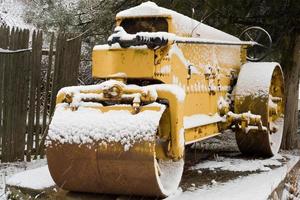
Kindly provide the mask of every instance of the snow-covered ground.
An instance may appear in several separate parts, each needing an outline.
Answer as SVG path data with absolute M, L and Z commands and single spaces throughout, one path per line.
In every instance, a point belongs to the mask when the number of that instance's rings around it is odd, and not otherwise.
M 194 166 L 191 167 L 190 170 L 194 170 L 207 169 L 211 171 L 216 170 L 220 170 L 236 172 L 244 172 L 267 171 L 271 171 L 271 168 L 268 166 L 282 166 L 283 164 L 279 161 L 280 159 L 285 160 L 287 159 L 279 154 L 270 159 L 240 159 L 224 157 L 219 157 L 216 159 L 212 161 L 206 161 L 199 163 Z
M 203 170 L 215 171 L 215 173 L 219 175 L 219 171 L 237 172 L 248 172 L 250 175 L 242 175 L 235 179 L 224 182 L 218 182 L 213 179 L 210 184 L 198 187 L 193 182 L 187 190 L 183 192 L 179 190 L 177 193 L 167 199 L 178 200 L 205 199 L 216 200 L 222 199 L 223 200 L 253 200 L 251 199 L 259 200 L 259 199 L 263 200 L 267 199 L 272 192 L 280 183 L 291 169 L 299 160 L 299 156 L 284 155 L 284 158 L 279 155 L 270 159 L 262 160 L 259 159 L 251 160 L 224 158 L 218 161 L 209 161 L 197 164 L 190 169 L 194 170 L 198 170 L 198 173 L 206 173 L 201 171 Z M 255 171 L 257 173 L 250 173 Z
M 189 200 L 194 199 L 227 200 L 246 200 L 250 199 L 261 200 L 267 199 L 274 189 L 283 181 L 287 174 L 295 165 L 299 160 L 299 156 L 283 153 L 268 159 L 247 159 L 238 156 L 228 157 L 215 157 L 214 160 L 202 161 L 190 167 L 186 171 L 193 171 L 197 173 L 200 180 L 206 172 L 208 175 L 212 172 L 216 176 L 224 176 L 224 171 L 229 176 L 229 180 L 224 179 L 216 180 L 211 178 L 207 183 L 199 180 L 200 184 L 197 181 L 197 175 L 193 180 L 189 180 L 188 187 L 181 186 L 176 193 L 166 199 L 171 200 Z M 36 190 L 40 190 L 55 186 L 44 159 L 30 164 L 26 163 L 17 163 L 23 167 L 16 166 L 10 166 L 2 170 L 7 173 L 7 184 L 10 185 Z M 24 169 L 25 165 L 28 168 L 39 167 L 33 170 L 32 169 L 17 173 L 11 176 L 11 174 Z M 105 196 L 105 199 L 116 199 L 116 196 Z M 183 182 L 187 184 L 187 175 L 183 175 Z M 235 173 L 242 174 L 235 177 Z M 127 199 L 127 197 L 120 196 L 124 199 Z M 102 195 L 99 199 L 103 199 Z M 55 189 L 53 193 L 57 192 Z
M 10 177 L 7 181 L 7 185 L 11 185 L 24 188 L 28 188 L 37 190 L 41 190 L 55 186 L 55 184 L 51 176 L 47 165 L 44 165 L 44 166 L 33 169 L 28 170 L 21 172 L 18 173 Z
M 202 199 L 217 200 L 236 199 L 240 200 L 249 199 L 267 199 L 274 189 L 283 181 L 287 174 L 299 160 L 299 153 L 283 152 L 273 157 L 268 159 L 245 157 L 238 152 L 234 140 L 234 134 L 228 131 L 227 133 L 219 137 L 209 139 L 187 150 L 186 157 L 186 165 L 181 184 L 179 189 L 171 196 L 166 200 L 183 200 Z M 45 159 L 31 163 L 20 163 L 2 168 L 1 173 L 7 173 L 7 184 L 36 189 L 47 188 L 54 184 L 52 179 L 49 174 Z M 71 195 L 70 199 L 98 199 L 112 200 L 119 199 L 143 199 L 138 197 L 131 197 L 111 195 L 90 196 L 85 194 L 69 194 L 64 191 L 50 190 L 52 195 Z M 35 170 L 28 170 L 23 173 L 16 173 L 26 169 L 38 168 Z M 288 196 L 292 195 L 285 189 L 283 195 Z M 298 172 L 295 179 L 300 179 L 300 172 L 297 167 Z M 288 189 L 290 183 L 286 183 Z M 15 172 L 15 176 L 10 176 Z M 39 181 L 42 177 L 43 181 Z
M 0 192 L 0 200 L 5 199 L 6 199 L 4 194 L 7 180 L 13 176 L 15 174 L 24 171 L 37 168 L 43 166 L 45 166 L 47 163 L 45 159 L 40 159 L 42 160 L 35 160 L 31 162 L 24 162 L 6 163 L 0 163 Z

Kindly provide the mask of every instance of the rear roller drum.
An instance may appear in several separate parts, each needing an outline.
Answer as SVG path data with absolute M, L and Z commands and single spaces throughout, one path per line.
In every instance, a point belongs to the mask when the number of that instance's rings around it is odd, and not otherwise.
M 237 86 L 236 84 L 234 107 L 235 113 L 244 113 L 250 111 L 252 114 L 261 115 L 261 118 L 263 127 L 261 130 L 257 127 L 250 127 L 243 129 L 236 127 L 236 140 L 239 148 L 242 153 L 250 155 L 257 155 L 267 157 L 272 156 L 278 152 L 280 147 L 282 138 L 284 121 L 284 93 L 283 76 L 281 68 L 278 63 L 248 63 L 242 66 L 238 79 Z

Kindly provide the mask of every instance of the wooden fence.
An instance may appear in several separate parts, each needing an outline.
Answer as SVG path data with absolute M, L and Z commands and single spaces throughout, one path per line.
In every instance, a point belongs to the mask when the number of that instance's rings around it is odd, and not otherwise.
M 51 36 L 51 41 L 47 50 L 43 50 L 44 40 L 42 31 L 34 31 L 30 34 L 29 30 L 11 29 L 7 27 L 0 27 L 0 118 L 1 162 L 11 162 L 26 159 L 28 161 L 39 156 L 43 156 L 44 152 L 43 146 L 48 124 L 55 105 L 55 98 L 56 94 L 61 87 L 72 85 L 77 85 L 78 69 L 80 60 L 81 38 L 68 34 L 59 33 L 55 39 L 54 33 Z

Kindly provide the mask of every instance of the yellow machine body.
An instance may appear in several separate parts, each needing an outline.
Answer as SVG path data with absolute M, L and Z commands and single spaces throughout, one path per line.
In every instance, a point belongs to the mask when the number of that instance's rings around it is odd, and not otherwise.
M 221 113 L 218 109 L 218 102 L 221 98 L 225 99 L 227 94 L 232 90 L 233 84 L 233 80 L 238 74 L 241 65 L 246 62 L 246 51 L 243 46 L 196 44 L 170 44 L 161 48 L 154 50 L 143 47 L 134 47 L 124 48 L 105 45 L 96 46 L 93 51 L 93 77 L 101 79 L 116 79 L 131 80 L 131 82 L 144 80 L 146 81 L 164 84 L 175 84 L 182 88 L 186 94 L 185 99 L 180 108 L 182 116 L 176 116 L 184 121 L 200 115 L 199 118 L 205 118 L 208 123 L 204 124 L 202 122 L 196 123 L 192 126 L 188 125 L 185 128 L 185 143 L 188 144 L 202 140 L 217 135 L 221 132 L 221 126 L 217 126 L 222 121 L 221 117 L 215 117 Z M 169 31 L 178 35 L 190 36 L 176 30 L 175 23 L 171 17 L 164 17 L 168 24 Z M 171 116 L 178 112 L 175 107 L 170 106 L 170 110 Z M 117 18 L 117 25 L 121 25 L 123 18 Z M 177 102 L 176 97 L 169 97 L 174 99 L 167 100 Z M 182 157 L 182 152 L 180 154 L 174 157 Z M 178 133 L 173 132 L 175 136 Z
M 178 187 L 182 173 L 185 146 L 220 134 L 223 130 L 235 127 L 238 145 L 243 153 L 257 152 L 269 156 L 278 151 L 278 142 L 273 146 L 274 141 L 281 140 L 283 108 L 283 79 L 279 63 L 247 63 L 247 45 L 237 38 L 173 11 L 159 7 L 153 3 L 148 2 L 116 14 L 116 25 L 131 35 L 142 31 L 173 34 L 182 38 L 201 38 L 204 43 L 178 43 L 170 41 L 156 49 L 145 46 L 129 46 L 125 48 L 117 43 L 109 45 L 98 45 L 94 47 L 92 55 L 93 64 L 92 69 L 93 78 L 101 80 L 102 84 L 91 86 L 77 86 L 62 89 L 57 96 L 57 107 L 49 131 L 47 157 L 51 174 L 55 182 L 66 190 L 87 192 L 131 194 L 153 196 L 168 196 Z M 130 117 L 138 117 L 136 123 L 141 123 L 139 116 L 148 113 L 156 113 L 160 118 L 150 138 L 136 142 L 129 150 L 123 147 L 123 143 L 126 139 L 104 141 L 93 137 L 93 130 L 84 123 L 90 123 L 86 114 L 80 114 L 81 108 L 98 110 L 100 116 L 117 111 L 125 111 L 131 113 Z M 73 137 L 78 131 L 65 136 L 63 131 L 69 132 L 74 126 L 80 126 L 82 132 L 87 129 L 90 144 L 76 144 L 81 135 L 76 136 L 70 143 L 67 137 Z M 65 117 L 78 115 L 73 119 L 84 121 L 82 126 L 59 117 L 62 112 L 68 113 Z M 206 40 L 218 42 L 214 44 L 205 44 Z M 126 125 L 135 127 L 135 120 Z M 66 129 L 60 129 L 65 122 Z M 164 176 L 172 173 L 172 178 Z M 120 117 L 121 122 L 125 118 Z

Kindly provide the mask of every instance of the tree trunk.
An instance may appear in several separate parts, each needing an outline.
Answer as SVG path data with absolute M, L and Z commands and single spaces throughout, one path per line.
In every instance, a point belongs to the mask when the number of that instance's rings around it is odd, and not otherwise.
M 300 58 L 300 34 L 295 32 L 294 32 L 289 43 L 289 47 L 287 49 L 285 57 L 282 63 L 284 73 L 285 77 L 285 120 L 283 137 L 282 144 L 282 149 L 292 149 L 296 147 L 298 142 L 297 132 L 298 126 L 298 100 L 299 80 Z

